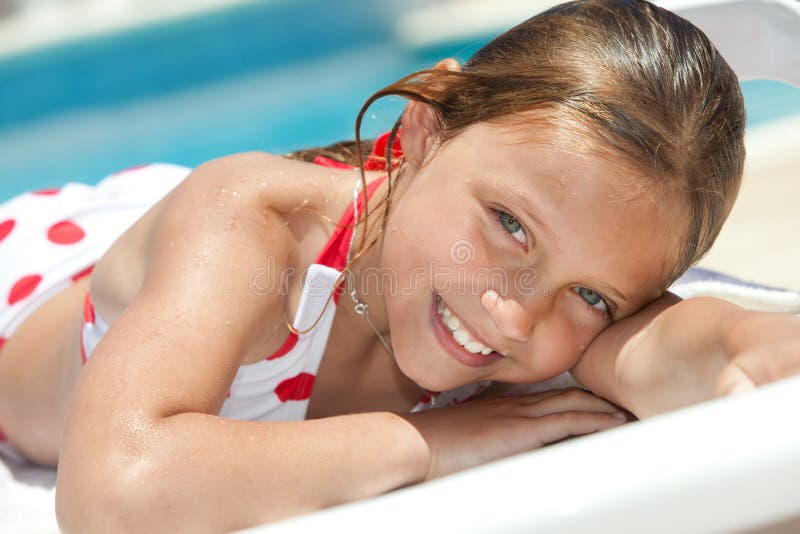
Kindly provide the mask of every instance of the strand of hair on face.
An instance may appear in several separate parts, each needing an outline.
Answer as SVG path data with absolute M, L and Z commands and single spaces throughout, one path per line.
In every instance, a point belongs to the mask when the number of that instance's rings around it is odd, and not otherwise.
M 342 279 L 349 271 L 351 264 L 359 258 L 376 244 L 384 232 L 387 221 L 393 183 L 391 158 L 392 154 L 392 148 L 401 124 L 400 118 L 393 125 L 387 144 L 385 153 L 387 176 L 387 195 L 375 206 L 375 210 L 385 203 L 384 214 L 378 235 L 370 242 L 368 246 L 364 247 L 369 212 L 365 169 L 361 143 L 360 130 L 363 117 L 370 106 L 378 99 L 391 94 L 402 96 L 399 91 L 392 92 L 392 85 L 372 95 L 365 103 L 357 116 L 355 132 L 356 152 L 360 163 L 359 169 L 363 202 L 364 207 L 358 221 L 354 220 L 350 227 L 356 228 L 363 221 L 363 231 L 359 239 L 358 251 L 347 263 L 342 272 L 337 278 L 332 291 L 330 292 L 323 308 L 313 323 L 307 328 L 303 330 L 296 329 L 284 315 L 284 322 L 290 332 L 296 335 L 305 334 L 314 329 L 324 315 Z M 399 84 L 414 76 L 413 74 L 393 84 Z M 415 93 L 408 91 L 407 97 L 416 97 Z

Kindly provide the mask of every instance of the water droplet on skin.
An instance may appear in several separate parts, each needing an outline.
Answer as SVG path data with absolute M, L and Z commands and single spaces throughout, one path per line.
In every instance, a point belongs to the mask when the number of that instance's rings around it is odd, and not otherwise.
M 261 182 L 261 187 L 266 187 L 267 183 L 264 181 Z
M 235 191 L 231 194 L 235 197 L 239 197 L 241 195 L 236 191 Z

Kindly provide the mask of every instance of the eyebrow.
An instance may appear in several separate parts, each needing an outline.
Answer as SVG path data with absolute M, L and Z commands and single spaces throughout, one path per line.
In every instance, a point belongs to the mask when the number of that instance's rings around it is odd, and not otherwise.
M 619 290 L 611 286 L 604 282 L 600 282 L 602 290 L 607 293 L 615 295 L 617 301 L 623 302 L 627 304 L 631 307 L 635 308 L 635 304 L 632 298 L 623 293 Z M 619 308 L 619 305 L 616 306 Z

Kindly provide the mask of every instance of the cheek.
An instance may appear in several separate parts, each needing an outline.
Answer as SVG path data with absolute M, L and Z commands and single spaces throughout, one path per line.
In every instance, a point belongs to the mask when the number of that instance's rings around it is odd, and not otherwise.
M 562 311 L 555 316 L 537 325 L 531 344 L 531 356 L 528 365 L 537 376 L 537 381 L 557 376 L 567 371 L 575 365 L 583 354 L 586 348 L 602 328 L 590 323 L 576 321 L 575 317 Z
M 432 223 L 420 217 L 412 217 L 405 213 L 398 217 L 388 226 L 382 254 L 383 267 L 406 277 L 413 271 L 415 278 L 421 278 L 443 291 L 462 289 L 471 282 L 475 271 L 487 269 L 491 264 L 487 254 L 486 245 L 479 228 L 462 217 L 445 217 L 444 213 Z

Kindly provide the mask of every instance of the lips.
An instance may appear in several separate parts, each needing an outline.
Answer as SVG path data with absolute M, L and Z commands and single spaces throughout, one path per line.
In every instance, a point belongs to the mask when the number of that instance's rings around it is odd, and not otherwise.
M 479 353 L 472 353 L 468 351 L 454 339 L 452 333 L 443 322 L 437 308 L 437 293 L 432 293 L 430 312 L 430 321 L 433 328 L 435 336 L 444 350 L 455 360 L 468 367 L 475 368 L 485 367 L 494 363 L 503 358 L 503 356 L 494 351 L 487 355 Z

